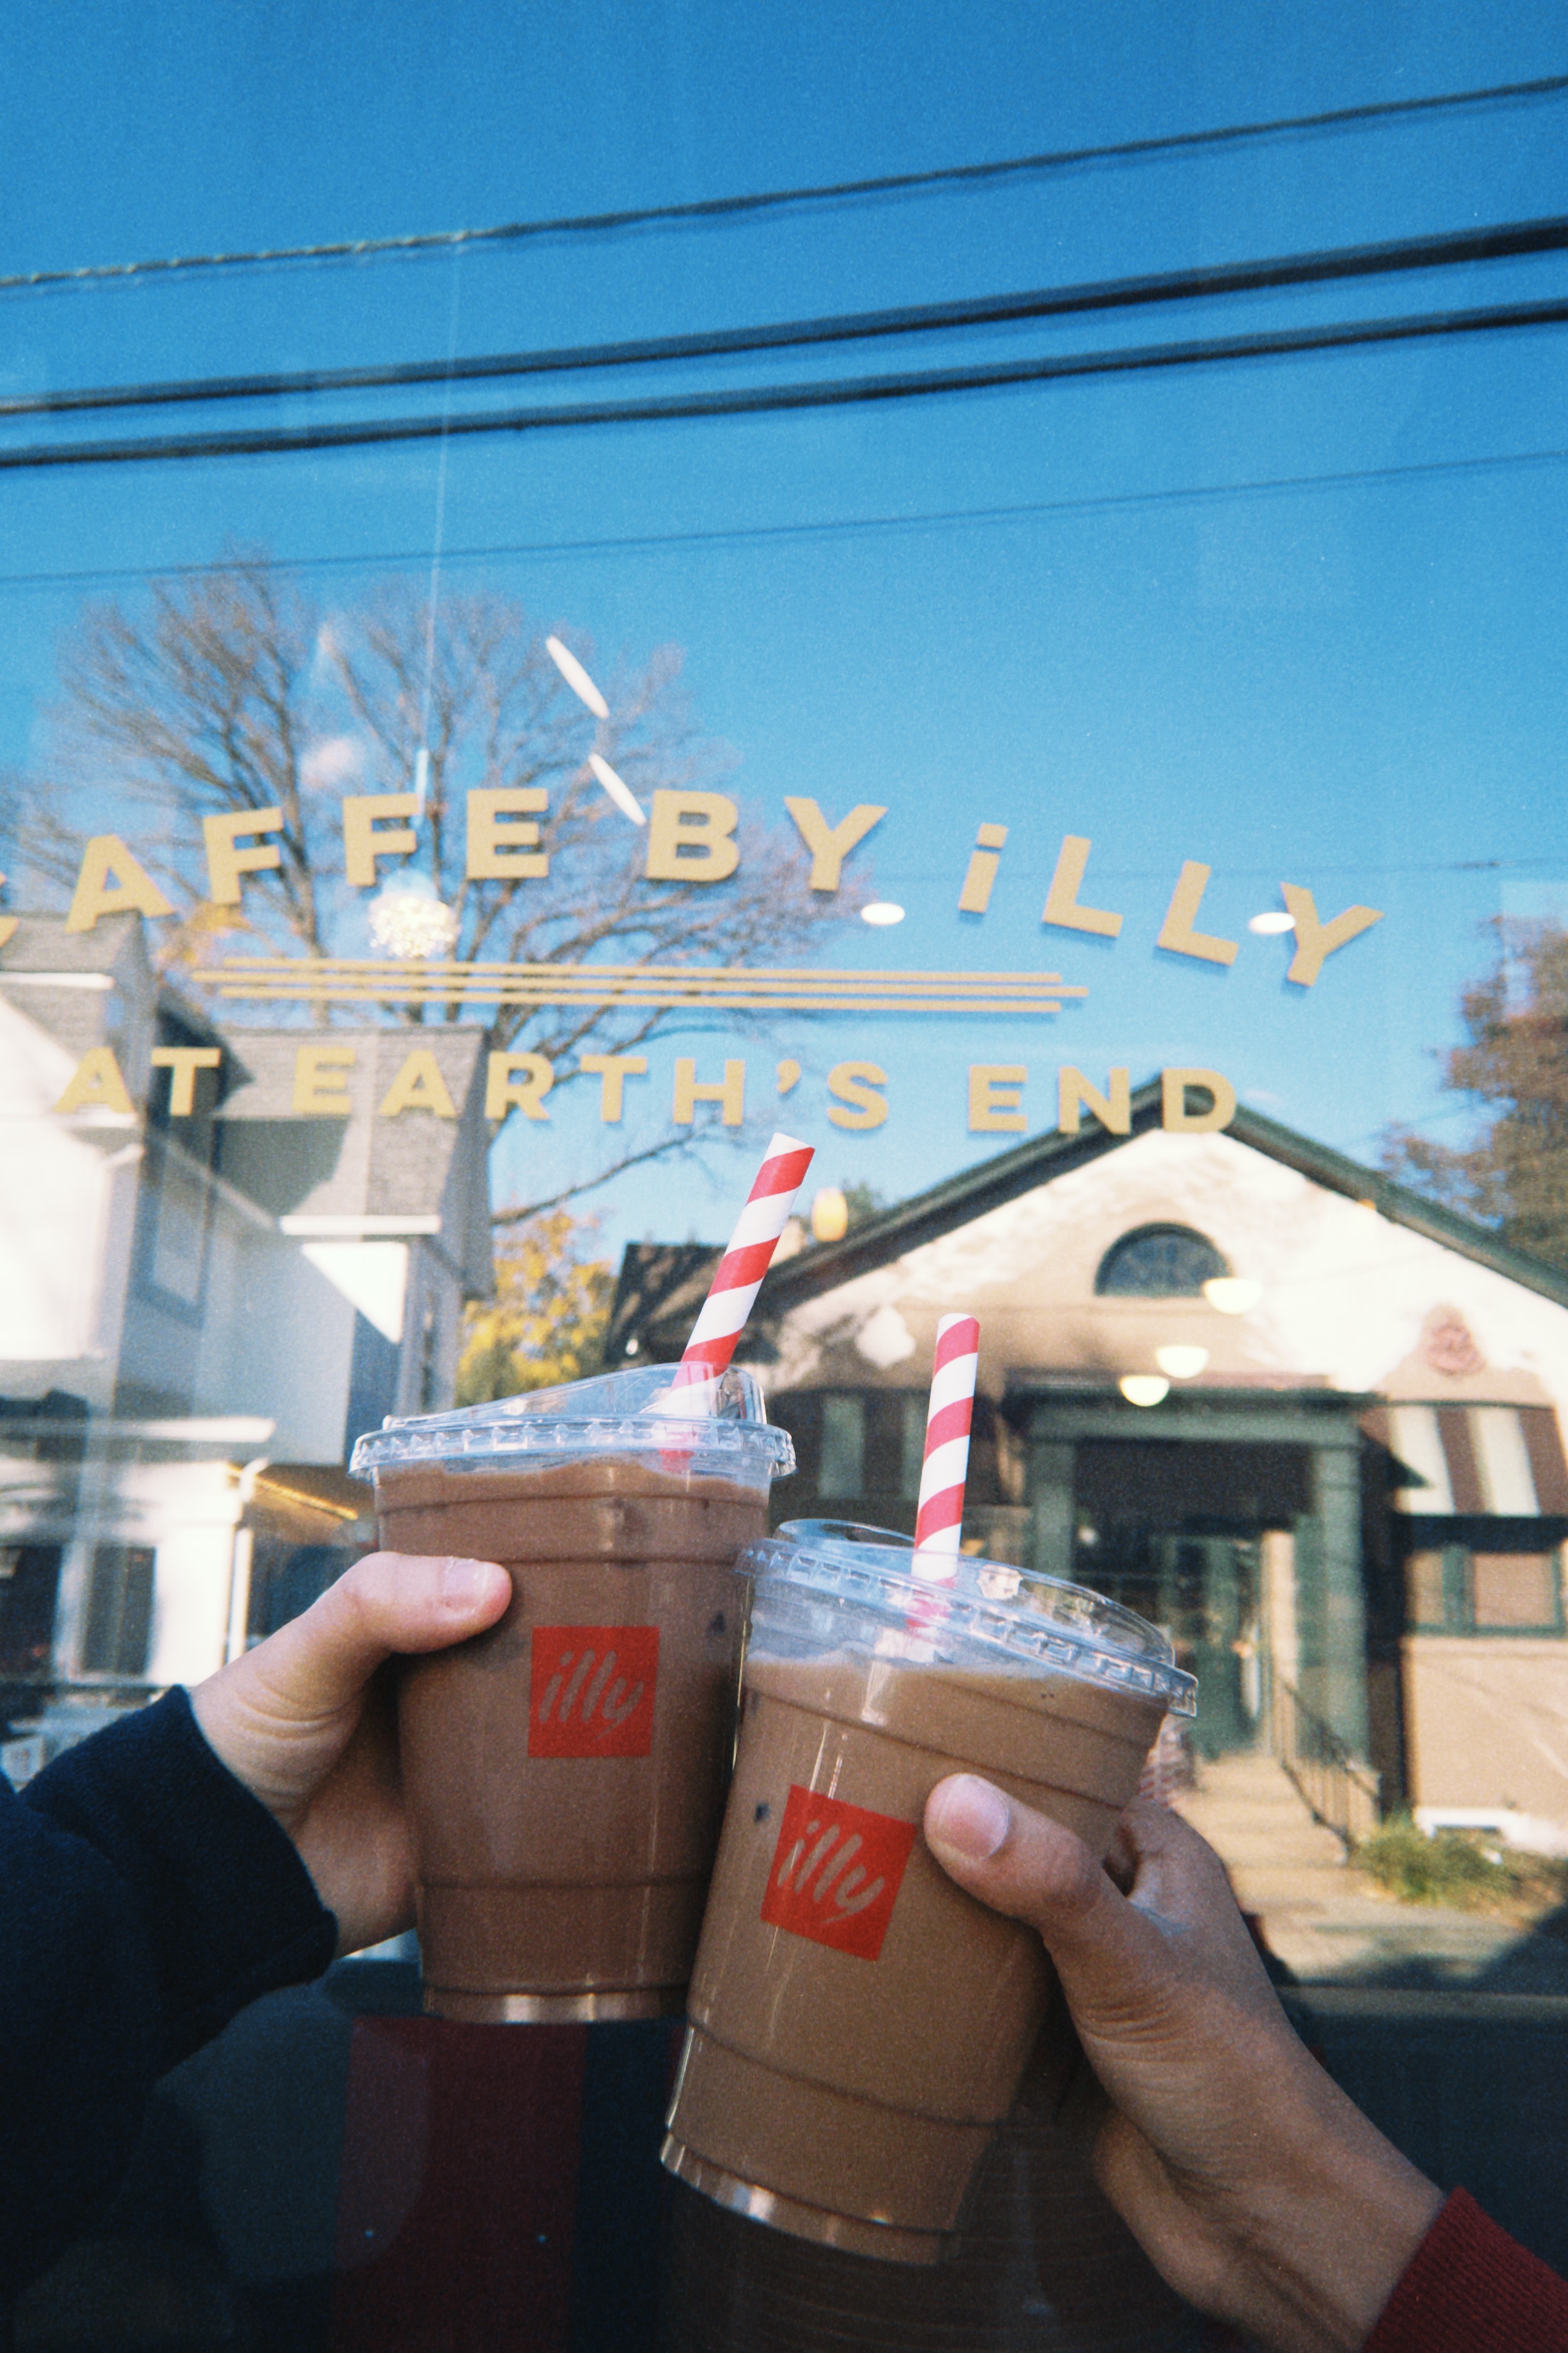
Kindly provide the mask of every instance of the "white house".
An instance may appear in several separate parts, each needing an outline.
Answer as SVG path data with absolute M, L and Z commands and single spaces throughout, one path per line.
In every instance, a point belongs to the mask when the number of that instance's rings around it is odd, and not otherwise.
M 491 1283 L 482 1030 L 468 1027 L 259 1030 L 217 1026 L 151 969 L 140 917 L 120 915 L 72 934 L 59 917 L 22 917 L 0 952 L 0 1713 L 20 1721 L 56 1686 L 113 1692 L 194 1678 L 305 1600 L 367 1527 L 364 1496 L 342 1470 L 355 1437 L 384 1417 L 450 1403 L 464 1301 Z

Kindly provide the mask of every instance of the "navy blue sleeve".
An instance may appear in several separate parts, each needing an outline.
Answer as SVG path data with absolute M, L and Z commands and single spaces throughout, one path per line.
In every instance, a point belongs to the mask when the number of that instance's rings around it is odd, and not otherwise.
M 202 1736 L 182 1690 L 101 1731 L 50 1765 L 19 1798 L 0 1777 L 0 2076 L 5 2086 L 0 2150 L 0 2300 L 47 2267 L 121 2178 L 157 2077 L 262 1993 L 320 1974 L 334 1955 L 337 1930 L 292 1845 L 270 1815 L 221 1764 Z

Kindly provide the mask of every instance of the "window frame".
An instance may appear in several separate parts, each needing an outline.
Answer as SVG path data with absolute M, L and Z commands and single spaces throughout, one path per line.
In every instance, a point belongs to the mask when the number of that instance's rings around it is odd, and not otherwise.
M 1204 1282 L 1226 1278 L 1231 1272 L 1229 1262 L 1215 1242 L 1198 1229 L 1178 1220 L 1153 1220 L 1127 1230 L 1111 1242 L 1102 1253 L 1096 1268 L 1093 1289 L 1095 1298 L 1162 1300 L 1202 1298 Z M 1179 1238 L 1183 1242 L 1194 1243 L 1213 1257 L 1214 1264 L 1189 1288 L 1173 1289 L 1123 1288 L 1108 1283 L 1107 1277 L 1116 1261 L 1129 1257 L 1138 1244 L 1166 1238 Z
M 1461 1542 L 1417 1545 L 1404 1556 L 1401 1565 L 1405 1630 L 1407 1636 L 1450 1636 L 1479 1641 L 1562 1639 L 1568 1634 L 1568 1616 L 1564 1605 L 1564 1545 L 1554 1540 L 1539 1547 L 1539 1556 L 1555 1565 L 1552 1587 L 1556 1610 L 1552 1620 L 1504 1625 L 1476 1621 L 1474 1566 L 1478 1554 L 1491 1557 L 1485 1547 Z M 1440 1556 L 1444 1612 L 1442 1623 L 1415 1620 L 1411 1613 L 1409 1564 L 1419 1554 L 1436 1554 Z M 1510 1557 L 1533 1550 L 1515 1544 L 1510 1549 Z

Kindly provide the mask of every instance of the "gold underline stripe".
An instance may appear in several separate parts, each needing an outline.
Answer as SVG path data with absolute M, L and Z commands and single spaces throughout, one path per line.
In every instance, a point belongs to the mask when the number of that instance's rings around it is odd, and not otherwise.
M 928 987 L 943 983 L 966 987 L 989 984 L 1063 987 L 1059 974 L 1053 972 L 920 970 L 839 967 L 776 967 L 489 962 L 430 959 L 277 958 L 226 958 L 218 967 L 200 967 L 194 976 L 205 981 L 255 976 L 360 976 L 381 974 L 396 978 L 415 971 L 425 975 L 470 976 L 481 979 L 574 979 L 594 984 L 614 980 L 745 984 L 774 981 L 800 986 L 850 982 L 883 987 L 904 983 Z
M 886 973 L 839 968 L 531 965 L 434 960 L 331 959 L 227 958 L 217 967 L 198 967 L 192 976 L 230 999 L 466 1005 L 601 1006 L 606 1008 L 752 1010 L 783 1012 L 1058 1013 L 1064 998 L 1087 997 L 1087 987 L 1064 984 L 1055 973 L 913 971 Z
M 199 976 L 226 987 L 292 987 L 309 990 L 345 986 L 440 990 L 445 993 L 469 988 L 562 988 L 595 993 L 654 988 L 698 994 L 739 987 L 772 994 L 806 989 L 820 994 L 869 989 L 890 995 L 950 990 L 978 996 L 1025 992 L 1067 994 L 1067 985 L 1034 976 L 1014 975 L 996 981 L 973 982 L 960 976 L 936 976 L 890 986 L 876 974 L 826 980 L 807 975 L 786 981 L 756 981 L 739 972 L 696 983 L 681 976 L 652 974 L 634 978 L 601 981 L 583 976 L 457 976 L 337 974 L 302 975 L 280 972 L 253 976 L 219 974 Z
M 1052 1013 L 1061 1009 L 1058 997 L 963 998 L 900 998 L 714 996 L 694 998 L 689 996 L 525 994 L 489 990 L 455 994 L 368 989 L 251 988 L 228 987 L 219 992 L 225 998 L 261 1002 L 403 1003 L 406 1004 L 521 1005 L 637 1009 L 736 1009 L 774 1011 L 850 1011 L 901 1013 Z
M 972 989 L 939 983 L 928 984 L 923 990 L 888 991 L 873 980 L 856 988 L 826 989 L 814 984 L 752 990 L 740 981 L 731 981 L 719 989 L 694 990 L 667 983 L 595 987 L 581 984 L 436 983 L 343 980 L 300 981 L 280 977 L 254 983 L 221 983 L 222 993 L 234 996 L 281 992 L 303 997 L 328 996 L 347 992 L 377 996 L 435 997 L 455 1001 L 469 996 L 491 997 L 502 990 L 509 996 L 581 999 L 589 1003 L 605 997 L 625 998 L 673 996 L 697 1002 L 738 990 L 761 1001 L 785 1001 L 804 993 L 822 1001 L 856 1001 L 868 993 L 895 1002 L 938 994 L 980 1003 L 1086 995 L 1085 989 L 1017 982 L 1009 987 Z

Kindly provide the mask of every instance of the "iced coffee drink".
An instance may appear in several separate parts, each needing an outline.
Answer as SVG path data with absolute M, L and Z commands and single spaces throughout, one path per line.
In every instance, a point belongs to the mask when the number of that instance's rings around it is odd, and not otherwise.
M 374 1472 L 382 1541 L 390 1550 L 497 1559 L 511 1575 L 513 1598 L 498 1625 L 464 1645 L 405 1663 L 399 1686 L 399 1747 L 415 1848 L 417 1914 L 426 2008 L 468 2021 L 641 2018 L 680 2010 L 694 1954 L 731 1758 L 748 1586 L 736 1559 L 765 1525 L 770 1478 L 794 1464 L 787 1434 L 766 1423 L 754 1381 L 742 1371 L 680 1390 L 672 1366 L 619 1375 L 454 1414 L 395 1424 L 360 1444 L 354 1463 Z
M 934 2261 L 952 2242 L 978 2163 L 1013 2101 L 1047 2003 L 1049 1968 L 1037 1934 L 981 1906 L 946 1877 L 926 1850 L 919 1829 L 929 1793 L 948 1773 L 973 1768 L 1065 1824 L 1102 1855 L 1167 1709 L 1191 1713 L 1194 1689 L 1157 1630 L 1099 1596 L 1001 1565 L 963 1558 L 951 1586 L 924 1584 L 903 1540 L 801 1522 L 751 1550 L 755 1577 L 736 1767 L 688 2008 L 690 2022 L 664 2158 L 671 2171 L 730 2206 L 805 2237 L 905 2262 Z

